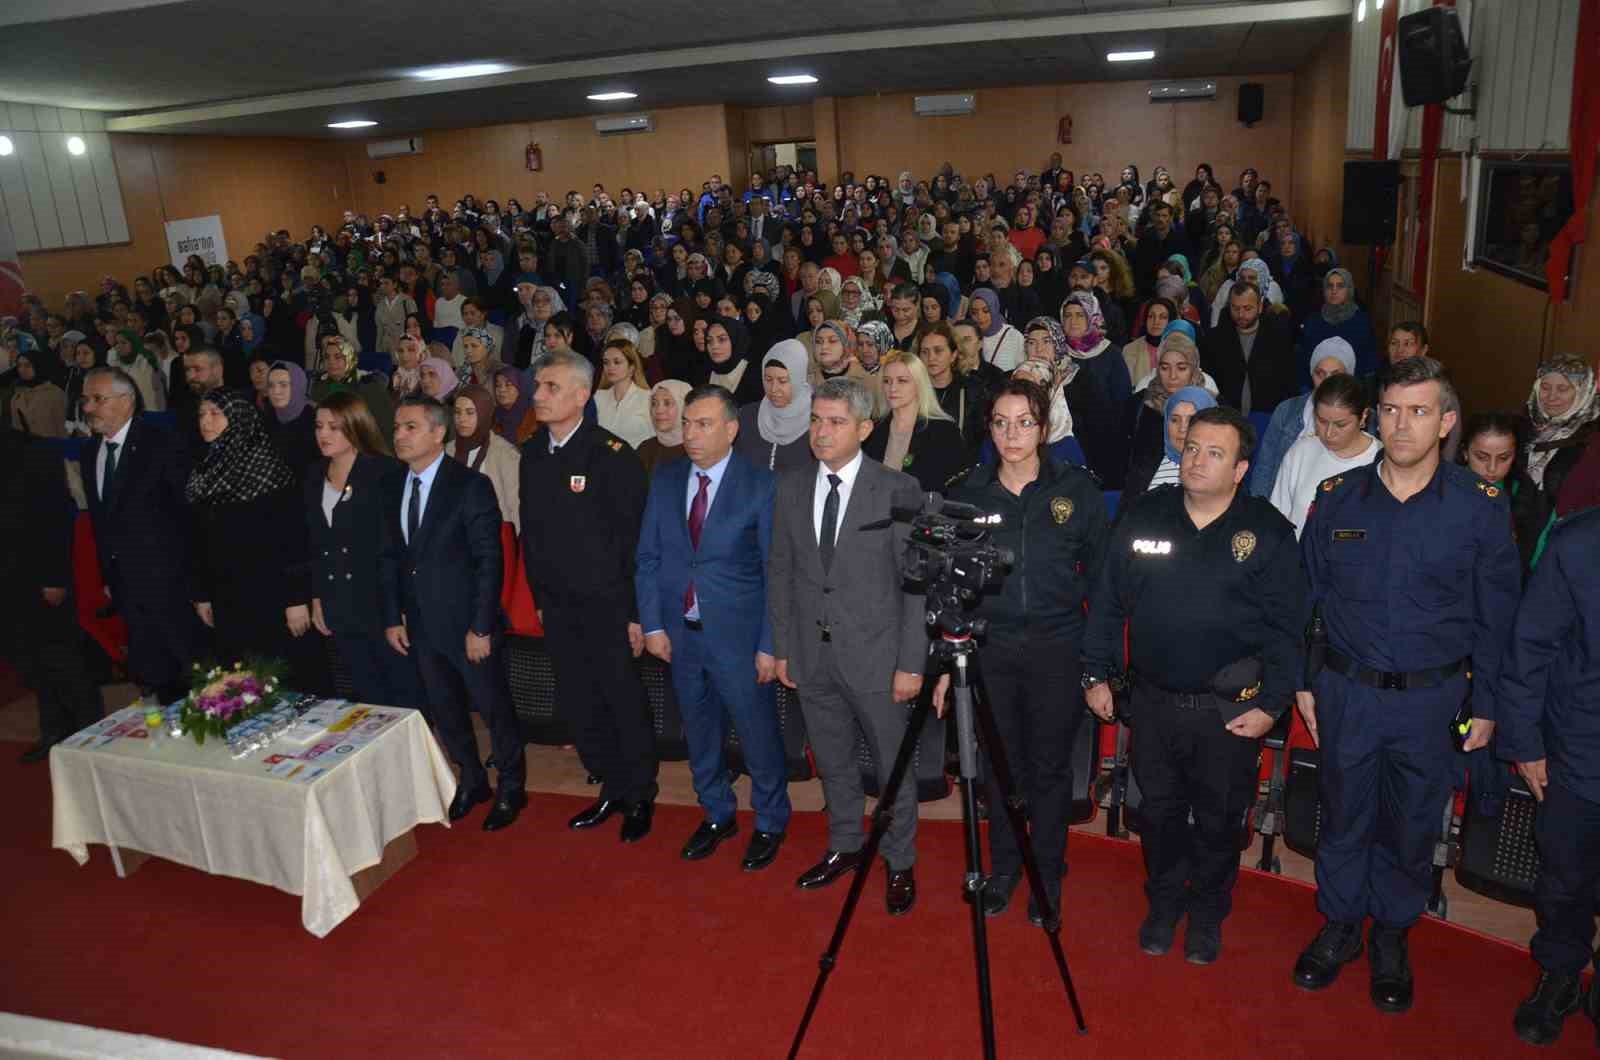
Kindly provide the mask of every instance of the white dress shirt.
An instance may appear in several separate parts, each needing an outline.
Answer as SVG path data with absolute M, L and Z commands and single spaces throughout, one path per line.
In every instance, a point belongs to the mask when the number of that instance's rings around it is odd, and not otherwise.
M 580 419 L 576 425 L 563 437 L 558 439 L 554 436 L 553 432 L 549 432 L 549 452 L 554 453 L 568 443 L 582 425 L 582 419 Z
M 429 466 L 420 472 L 408 470 L 401 500 L 400 516 L 403 538 L 409 546 L 409 533 L 408 516 L 411 491 L 420 488 L 419 514 L 419 527 L 424 520 L 433 482 L 444 458 L 442 451 Z M 420 487 L 415 484 L 415 480 L 420 480 Z
M 96 470 L 97 493 L 101 499 L 105 499 L 105 472 L 107 460 L 107 444 L 115 444 L 117 448 L 117 463 L 119 468 L 127 457 L 126 442 L 132 420 L 127 421 L 114 435 L 104 438 L 98 452 Z
M 814 491 L 813 515 L 814 533 L 820 548 L 824 507 L 831 488 L 828 478 L 829 474 L 836 474 L 841 480 L 838 490 L 839 496 L 839 506 L 835 532 L 835 545 L 837 545 L 837 534 L 844 520 L 853 486 L 863 462 L 864 454 L 858 450 L 856 456 L 838 472 L 831 472 L 827 465 L 819 460 Z

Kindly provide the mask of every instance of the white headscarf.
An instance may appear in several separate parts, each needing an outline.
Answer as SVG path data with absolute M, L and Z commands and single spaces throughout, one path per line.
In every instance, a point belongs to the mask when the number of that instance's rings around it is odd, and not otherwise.
M 797 340 L 787 339 L 775 344 L 759 362 L 763 370 L 769 361 L 780 362 L 789 374 L 792 397 L 788 404 L 782 408 L 773 405 L 769 398 L 763 397 L 758 409 L 757 424 L 760 435 L 766 442 L 784 446 L 803 436 L 809 428 L 812 390 L 808 380 L 809 356 L 804 345 Z
M 672 428 L 665 432 L 657 430 L 654 435 L 661 446 L 669 448 L 683 446 L 682 417 L 685 400 L 692 388 L 688 382 L 672 379 L 657 382 L 651 389 L 651 397 L 652 401 L 657 390 L 663 390 L 670 394 L 678 407 L 678 414 L 674 419 Z

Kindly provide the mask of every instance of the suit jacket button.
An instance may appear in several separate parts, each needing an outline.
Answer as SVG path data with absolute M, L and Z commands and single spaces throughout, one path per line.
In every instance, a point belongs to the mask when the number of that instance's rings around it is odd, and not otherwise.
M 348 580 L 352 579 L 353 575 L 351 573 L 347 573 L 346 575 L 346 579 Z
M 334 580 L 334 575 L 330 574 L 328 576 L 328 580 Z

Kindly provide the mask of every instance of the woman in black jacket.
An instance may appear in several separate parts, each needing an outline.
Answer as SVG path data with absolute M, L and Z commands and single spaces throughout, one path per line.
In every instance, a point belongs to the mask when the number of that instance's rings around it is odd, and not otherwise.
M 272 414 L 263 418 L 274 448 L 298 479 L 302 477 L 309 466 L 319 458 L 315 435 L 315 409 L 309 401 L 307 376 L 299 365 L 291 362 L 277 361 L 271 365 L 267 374 L 267 399 Z
M 1085 623 L 1084 606 L 1106 546 L 1108 522 L 1103 496 L 1088 472 L 1058 463 L 1047 452 L 1050 397 L 1039 385 L 1016 377 L 1001 384 L 993 394 L 990 435 L 1000 461 L 975 468 L 950 497 L 1003 517 L 993 532 L 994 544 L 1010 550 L 1016 561 L 1000 582 L 983 591 L 974 614 L 989 621 L 989 634 L 984 649 L 988 699 L 1021 796 L 1025 797 L 1036 856 L 1050 903 L 1059 901 L 1072 789 L 1071 752 L 1085 713 L 1078 658 Z M 990 840 L 993 875 L 983 897 L 985 914 L 1003 913 L 1022 875 L 1018 843 L 1005 815 L 991 815 Z M 991 779 L 990 806 L 1000 806 L 1002 797 Z M 942 702 L 948 678 L 941 678 L 934 701 Z M 1032 896 L 1030 917 L 1043 913 L 1037 896 Z
M 915 476 L 922 491 L 945 493 L 973 463 L 961 432 L 940 405 L 923 362 L 916 355 L 896 349 L 884 356 L 878 373 L 888 414 L 876 421 L 872 433 L 861 446 L 866 457 Z
M 399 471 L 363 398 L 345 390 L 329 396 L 315 412 L 316 442 L 322 458 L 305 470 L 302 486 L 304 533 L 309 546 L 308 563 L 311 622 L 321 636 L 331 637 L 359 702 L 420 708 L 423 698 L 413 662 L 393 651 L 384 637 L 384 620 L 380 611 L 377 558 L 385 520 L 392 516 L 383 503 L 383 480 Z

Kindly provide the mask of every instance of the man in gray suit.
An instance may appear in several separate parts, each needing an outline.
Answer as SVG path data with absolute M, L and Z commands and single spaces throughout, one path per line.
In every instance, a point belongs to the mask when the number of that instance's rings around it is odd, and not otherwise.
M 916 479 L 864 457 L 860 447 L 873 429 L 874 399 L 860 382 L 842 377 L 826 381 L 813 391 L 809 438 L 817 463 L 778 476 L 768 572 L 768 601 L 779 682 L 797 689 L 827 804 L 831 840 L 825 857 L 797 880 L 807 890 L 827 885 L 859 865 L 864 838 L 864 793 L 853 747 L 858 724 L 865 733 L 882 783 L 886 784 L 920 686 L 928 644 L 922 596 L 904 591 L 897 565 L 908 531 L 902 524 L 863 530 L 866 524 L 888 523 L 894 491 L 918 491 Z M 917 805 L 915 782 L 900 787 L 882 848 L 888 867 L 887 909 L 894 916 L 910 912 L 916 896 L 913 872 Z

